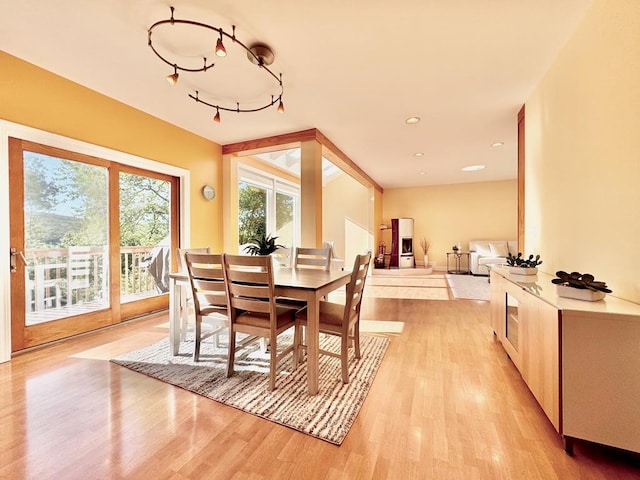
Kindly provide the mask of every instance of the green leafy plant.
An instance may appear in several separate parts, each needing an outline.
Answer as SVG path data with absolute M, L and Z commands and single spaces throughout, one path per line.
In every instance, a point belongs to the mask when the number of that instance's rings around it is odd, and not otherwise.
M 528 258 L 524 258 L 522 253 L 520 252 L 515 256 L 509 252 L 506 259 L 508 265 L 511 266 L 525 268 L 535 268 L 543 262 L 540 259 L 540 255 L 534 256 L 532 253 Z
M 244 250 L 251 255 L 269 255 L 274 252 L 279 248 L 284 248 L 284 246 L 276 243 L 276 239 L 279 237 L 274 237 L 267 234 L 259 234 L 259 235 L 251 239 L 251 243 L 246 246 Z
M 595 281 L 594 276 L 588 273 L 582 274 L 578 272 L 574 272 L 568 273 L 563 271 L 556 272 L 557 278 L 552 279 L 552 283 L 571 287 L 579 289 L 586 289 L 608 293 L 613 292 L 606 285 L 606 283 L 601 281 Z

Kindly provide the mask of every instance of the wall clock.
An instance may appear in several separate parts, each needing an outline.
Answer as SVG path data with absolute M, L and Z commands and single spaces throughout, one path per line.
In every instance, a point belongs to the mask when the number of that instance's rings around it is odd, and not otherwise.
M 202 193 L 205 199 L 208 200 L 212 200 L 215 196 L 215 190 L 212 186 L 208 185 L 205 185 L 202 189 Z

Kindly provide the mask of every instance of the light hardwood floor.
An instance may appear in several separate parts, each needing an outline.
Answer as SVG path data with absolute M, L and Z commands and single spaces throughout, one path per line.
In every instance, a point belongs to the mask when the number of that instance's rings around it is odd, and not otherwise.
M 10 362 L 0 365 L 0 478 L 5 479 L 286 479 L 607 479 L 640 479 L 640 462 L 637 457 L 578 442 L 573 457 L 565 455 L 559 438 L 489 329 L 489 303 L 469 300 L 410 300 L 365 298 L 362 318 L 402 323 L 402 332 L 390 334 L 392 341 L 368 397 L 343 445 L 338 447 L 109 363 L 109 358 L 167 337 L 166 314 L 141 320 L 18 355 Z

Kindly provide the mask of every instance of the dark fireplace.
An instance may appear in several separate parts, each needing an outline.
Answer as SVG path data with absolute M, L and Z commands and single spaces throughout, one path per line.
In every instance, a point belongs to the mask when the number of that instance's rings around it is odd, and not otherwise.
M 411 254 L 413 253 L 412 244 L 412 238 L 410 237 L 408 238 L 403 238 L 401 239 L 402 243 L 402 247 L 401 254 Z

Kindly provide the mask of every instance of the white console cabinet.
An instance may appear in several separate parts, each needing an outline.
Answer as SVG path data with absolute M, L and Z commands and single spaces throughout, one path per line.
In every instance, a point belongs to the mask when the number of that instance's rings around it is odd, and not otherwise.
M 505 268 L 492 268 L 491 273 L 491 322 L 495 334 L 554 427 L 562 435 L 567 452 L 571 453 L 574 439 L 586 440 L 640 453 L 640 410 L 637 403 L 640 398 L 640 305 L 622 300 L 610 295 L 598 302 L 589 302 L 558 297 L 550 275 L 539 273 L 534 280 L 511 274 Z

